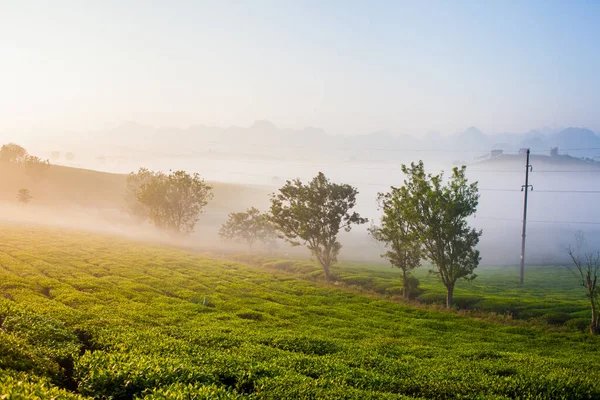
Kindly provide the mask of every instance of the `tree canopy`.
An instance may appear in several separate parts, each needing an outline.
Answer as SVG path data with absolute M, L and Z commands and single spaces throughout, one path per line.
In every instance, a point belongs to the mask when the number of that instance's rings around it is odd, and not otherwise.
M 422 256 L 421 243 L 417 234 L 411 229 L 412 227 L 408 221 L 404 218 L 403 213 L 409 203 L 404 201 L 402 197 L 402 191 L 393 187 L 390 193 L 379 193 L 378 198 L 379 206 L 383 212 L 379 226 L 374 226 L 369 229 L 370 234 L 378 241 L 384 243 L 388 251 L 381 255 L 389 260 L 391 265 L 402 270 L 403 274 L 403 295 L 405 299 L 409 299 L 411 290 L 415 291 L 417 282 L 410 274 L 410 271 L 420 266 Z
M 425 173 L 423 162 L 411 163 L 410 167 L 402 164 L 402 171 L 406 176 L 403 186 L 397 189 L 399 197 L 403 200 L 402 216 L 421 244 L 423 255 L 435 265 L 431 272 L 439 276 L 447 290 L 446 304 L 449 309 L 452 305 L 454 287 L 458 279 L 472 280 L 477 276 L 474 272 L 480 262 L 480 252 L 475 248 L 482 233 L 470 227 L 467 222 L 467 218 L 476 212 L 479 198 L 477 183 L 469 184 L 466 175 L 466 167 L 453 168 L 451 178 L 444 184 L 443 173 L 435 175 Z
M 261 242 L 266 245 L 271 245 L 276 238 L 276 234 L 273 225 L 270 221 L 268 215 L 259 211 L 258 209 L 252 207 L 244 212 L 230 213 L 227 221 L 220 227 L 219 235 L 223 238 L 228 240 L 239 239 L 247 243 L 251 251 L 256 242 Z
M 34 180 L 38 180 L 44 177 L 46 171 L 50 165 L 49 161 L 29 154 L 26 149 L 21 146 L 14 143 L 9 143 L 4 145 L 0 149 L 0 163 L 7 165 L 12 165 L 24 168 L 27 174 Z
M 125 199 L 127 206 L 127 211 L 136 222 L 140 223 L 149 219 L 149 211 L 147 206 L 139 201 L 138 198 L 140 192 L 143 185 L 148 184 L 155 175 L 163 174 L 160 172 L 154 172 L 145 168 L 141 168 L 136 172 L 129 173 L 126 180 Z
M 130 174 L 128 178 L 128 194 L 133 196 L 141 206 L 137 208 L 130 208 L 130 212 L 135 213 L 136 217 L 147 218 L 158 228 L 178 233 L 189 233 L 193 232 L 200 213 L 212 197 L 211 186 L 205 183 L 198 173 L 190 174 L 184 171 L 172 172 L 168 175 L 160 172 L 152 172 L 146 169 L 140 169 L 137 174 Z
M 17 193 L 17 200 L 24 205 L 29 203 L 32 199 L 33 197 L 28 189 L 22 188 Z
M 287 181 L 277 194 L 273 194 L 271 200 L 271 220 L 284 239 L 294 246 L 306 245 L 323 268 L 326 280 L 330 278 L 330 266 L 336 262 L 342 245 L 337 241 L 337 236 L 340 230 L 350 231 L 353 224 L 362 224 L 368 221 L 353 210 L 356 204 L 357 189 L 347 184 L 338 184 L 330 182 L 320 171 L 308 184 L 304 184 L 298 179 L 291 181 Z
M 26 149 L 21 146 L 14 143 L 3 144 L 0 150 L 0 162 L 5 163 L 11 163 L 15 164 L 19 163 L 23 163 L 28 155 Z

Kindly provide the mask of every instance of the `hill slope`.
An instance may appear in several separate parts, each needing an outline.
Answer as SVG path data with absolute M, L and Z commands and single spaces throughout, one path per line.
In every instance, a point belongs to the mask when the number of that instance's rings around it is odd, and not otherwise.
M 21 167 L 10 165 L 0 164 L 0 201 L 7 202 L 15 202 L 17 191 L 22 188 L 28 188 L 34 197 L 34 204 L 63 208 L 76 207 L 100 209 L 124 209 L 124 197 L 127 175 L 110 173 L 55 165 L 51 165 L 42 179 L 36 180 L 31 179 Z M 213 187 L 214 198 L 207 207 L 208 211 L 227 212 L 243 210 L 251 206 L 264 207 L 268 201 L 267 195 L 273 190 L 265 187 L 214 182 L 209 182 Z
M 600 362 L 600 341 L 577 334 L 559 335 L 531 329 L 498 325 L 454 315 L 416 309 L 358 295 L 234 263 L 216 261 L 170 248 L 146 245 L 94 235 L 1 226 L 0 235 L 0 324 L 0 392 L 16 397 L 85 397 L 124 399 L 237 398 L 243 394 L 260 399 L 304 398 L 389 399 L 416 398 L 590 398 L 600 397 L 600 373 L 589 367 Z

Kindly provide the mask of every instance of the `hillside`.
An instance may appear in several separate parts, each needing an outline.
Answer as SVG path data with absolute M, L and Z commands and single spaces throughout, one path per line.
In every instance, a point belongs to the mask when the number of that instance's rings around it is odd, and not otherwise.
M 9 398 L 210 399 L 255 398 L 259 399 L 324 398 L 366 399 L 451 398 L 486 398 L 591 399 L 600 397 L 600 373 L 592 366 L 600 362 L 600 341 L 580 334 L 555 334 L 531 328 L 497 324 L 446 313 L 422 310 L 296 279 L 287 274 L 257 269 L 231 262 L 218 261 L 172 248 L 146 245 L 98 235 L 18 228 L 5 225 L 0 230 L 0 369 L 0 391 Z
M 34 204 L 61 208 L 80 207 L 86 208 L 115 209 L 124 209 L 124 194 L 126 182 L 126 174 L 116 174 L 56 165 L 51 165 L 42 179 L 32 180 L 22 168 L 4 164 L 0 164 L 0 202 L 15 202 L 17 191 L 22 188 L 28 188 L 34 197 Z M 216 182 L 209 182 L 213 187 L 214 198 L 208 205 L 207 210 L 217 212 L 228 212 L 242 210 L 251 206 L 263 206 L 268 203 L 268 195 L 272 190 L 266 187 Z

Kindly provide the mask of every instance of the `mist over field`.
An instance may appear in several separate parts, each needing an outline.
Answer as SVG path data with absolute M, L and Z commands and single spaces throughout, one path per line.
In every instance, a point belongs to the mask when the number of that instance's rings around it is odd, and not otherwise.
M 135 1 L 0 0 L 0 399 L 229 400 L 320 399 L 335 400 L 482 399 L 600 400 L 600 190 L 600 1 L 481 1 L 341 0 Z
M 427 172 L 449 174 L 453 166 L 466 165 L 469 181 L 477 181 L 480 191 L 480 204 L 470 223 L 483 232 L 479 246 L 482 256 L 482 265 L 519 265 L 521 240 L 525 155 L 517 152 L 523 146 L 532 146 L 530 183 L 534 186 L 529 198 L 526 259 L 528 264 L 559 264 L 567 262 L 566 248 L 574 243 L 575 232 L 583 231 L 590 245 L 600 240 L 600 213 L 596 207 L 598 194 L 589 191 L 600 186 L 600 164 L 593 160 L 600 152 L 600 137 L 585 129 L 544 130 L 525 134 L 487 135 L 473 127 L 454 135 L 419 138 L 387 133 L 354 136 L 332 135 L 315 128 L 300 130 L 280 129 L 270 122 L 259 121 L 247 128 L 218 128 L 158 129 L 131 123 L 106 131 L 80 133 L 79 138 L 93 138 L 93 147 L 86 140 L 72 141 L 50 138 L 53 148 L 30 142 L 32 152 L 50 160 L 52 165 L 48 177 L 42 181 L 28 183 L 35 197 L 31 206 L 18 208 L 14 195 L 28 178 L 4 167 L 0 193 L 3 204 L 0 211 L 2 218 L 118 233 L 139 238 L 175 242 L 205 250 L 245 249 L 234 243 L 225 243 L 218 236 L 219 227 L 231 212 L 240 212 L 252 206 L 266 212 L 270 196 L 289 179 L 299 178 L 306 183 L 321 170 L 334 182 L 351 184 L 359 189 L 356 210 L 372 221 L 338 237 L 344 246 L 340 260 L 379 262 L 383 247 L 368 235 L 367 227 L 378 223 L 380 212 L 376 199 L 377 194 L 402 185 L 404 178 L 399 165 L 424 160 Z M 141 167 L 162 171 L 182 169 L 199 174 L 215 184 L 216 195 L 200 218 L 195 233 L 185 239 L 168 237 L 148 224 L 136 225 L 126 213 L 124 204 L 125 174 L 136 171 Z M 310 255 L 303 248 L 292 248 L 280 241 L 278 252 L 283 254 Z M 551 158 L 549 148 L 558 146 L 558 155 Z M 490 150 L 502 150 L 503 154 L 491 156 Z M 77 168 L 109 172 L 97 173 Z
M 289 179 L 311 180 L 320 170 L 335 183 L 347 183 L 359 189 L 357 211 L 376 224 L 380 216 L 375 196 L 403 183 L 400 165 L 423 160 L 428 172 L 436 173 L 465 163 L 469 180 L 479 182 L 481 202 L 470 223 L 484 232 L 479 244 L 484 264 L 514 265 L 519 262 L 525 161 L 516 154 L 522 148 L 532 149 L 532 166 L 527 253 L 527 263 L 563 263 L 565 248 L 578 230 L 585 231 L 589 243 L 597 243 L 600 215 L 596 206 L 599 194 L 587 192 L 599 187 L 600 121 L 596 108 L 599 103 L 597 5 L 557 4 L 550 8 L 535 2 L 517 5 L 429 4 L 394 2 L 371 8 L 365 4 L 305 4 L 290 2 L 266 5 L 185 3 L 177 7 L 156 3 L 142 7 L 134 3 L 56 6 L 42 3 L 28 5 L 15 2 L 2 8 L 7 22 L 0 27 L 0 42 L 6 50 L 0 84 L 0 143 L 20 143 L 32 154 L 50 161 L 52 174 L 44 182 L 23 182 L 3 170 L 0 185 L 3 215 L 21 215 L 12 211 L 15 195 L 26 183 L 34 197 L 30 209 L 48 207 L 48 221 L 77 220 L 83 226 L 130 223 L 123 211 L 124 174 L 139 170 L 197 172 L 210 183 L 245 186 L 241 193 L 233 186 L 211 201 L 192 238 L 201 246 L 216 246 L 221 243 L 216 234 L 228 214 L 254 206 L 266 212 L 269 197 Z M 380 246 L 367 236 L 367 224 L 339 237 L 345 246 L 341 258 L 379 261 Z M 102 171 L 117 175 L 89 174 L 56 166 Z M 489 160 L 491 150 L 502 150 L 505 155 Z M 559 157 L 550 157 L 551 148 L 558 148 Z M 282 243 L 279 251 L 291 251 Z

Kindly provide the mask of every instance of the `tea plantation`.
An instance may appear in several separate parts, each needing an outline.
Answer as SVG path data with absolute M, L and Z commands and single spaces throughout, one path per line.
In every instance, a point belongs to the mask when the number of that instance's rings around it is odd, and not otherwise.
M 363 296 L 336 286 L 326 287 L 282 271 L 267 270 L 231 262 L 220 261 L 171 248 L 82 233 L 0 226 L 0 392 L 5 399 L 51 398 L 62 399 L 243 399 L 406 399 L 413 398 L 514 399 L 600 399 L 600 340 L 575 331 L 555 333 L 522 325 L 504 325 L 453 314 L 402 305 L 373 296 Z
M 565 266 L 556 265 L 552 266 L 527 266 L 525 284 L 519 284 L 519 267 L 480 266 L 477 270 L 478 277 L 473 282 L 459 281 L 454 294 L 454 303 L 457 309 L 477 315 L 483 313 L 519 320 L 526 320 L 533 324 L 548 328 L 560 327 L 572 330 L 588 330 L 591 315 L 589 301 L 586 297 L 586 292 L 575 275 Z M 351 290 L 366 294 L 376 294 L 386 298 L 401 300 L 402 287 L 400 270 L 385 264 L 341 264 L 332 267 L 332 275 L 339 285 Z M 303 260 L 282 260 L 272 257 L 241 254 L 227 256 L 228 257 L 274 271 L 284 271 L 304 279 L 316 281 L 323 280 L 324 275 L 320 266 Z M 438 277 L 428 273 L 430 266 L 424 265 L 412 272 L 420 282 L 420 287 L 413 293 L 416 303 L 444 305 L 446 292 Z

